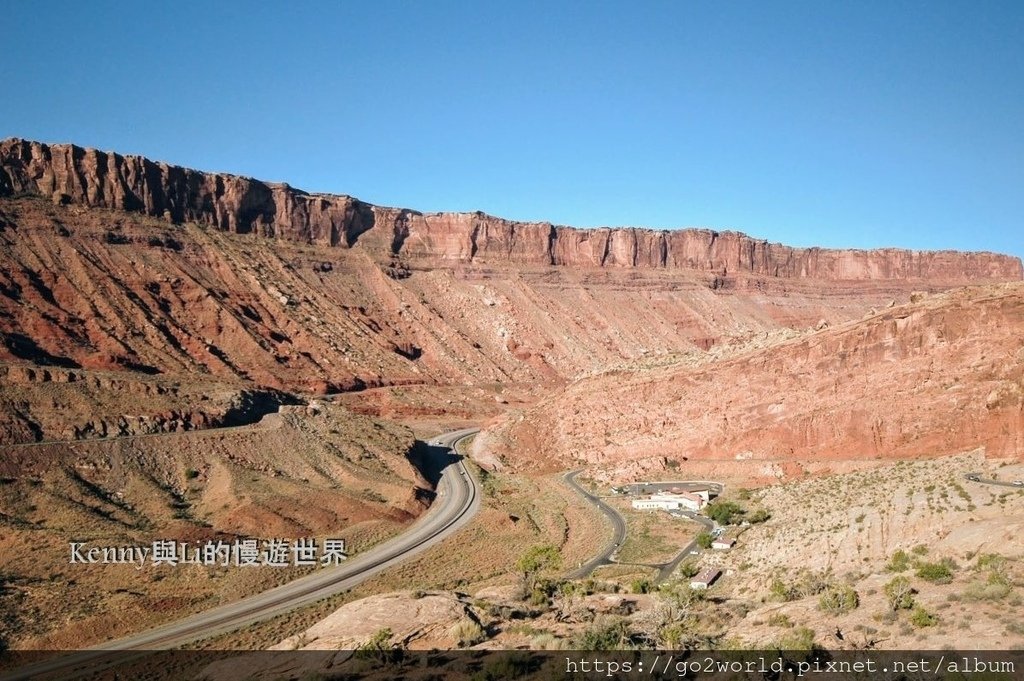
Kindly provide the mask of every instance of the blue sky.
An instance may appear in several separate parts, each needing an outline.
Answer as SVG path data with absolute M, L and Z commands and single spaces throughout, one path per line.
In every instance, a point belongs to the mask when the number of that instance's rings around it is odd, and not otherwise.
M 1024 253 L 1024 4 L 1018 2 L 818 2 L 482 3 L 480 2 L 269 3 L 254 9 L 239 3 L 95 3 L 11 2 L 4 5 L 0 49 L 0 135 L 83 144 L 203 169 L 232 172 L 419 210 L 480 210 L 505 217 L 582 226 L 715 227 L 800 246 L 947 248 Z

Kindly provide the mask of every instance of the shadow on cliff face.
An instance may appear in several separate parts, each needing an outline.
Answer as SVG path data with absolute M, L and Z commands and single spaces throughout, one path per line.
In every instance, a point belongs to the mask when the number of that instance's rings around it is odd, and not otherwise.
M 54 355 L 43 349 L 32 339 L 20 333 L 1 333 L 0 337 L 5 347 L 17 358 L 27 360 L 39 365 L 67 368 L 80 368 L 79 364 L 70 358 Z
M 462 458 L 447 447 L 432 445 L 424 441 L 418 440 L 409 456 L 409 460 L 416 468 L 422 476 L 435 490 L 441 478 L 442 471 L 448 466 Z
M 249 425 L 259 422 L 265 415 L 277 412 L 282 405 L 303 405 L 304 401 L 290 394 L 278 391 L 250 390 L 242 390 L 232 401 L 230 406 L 225 413 L 219 425 L 225 427 Z
M 355 245 L 361 235 L 374 227 L 376 223 L 376 217 L 371 205 L 355 200 L 353 207 L 353 211 L 351 219 L 346 220 L 344 227 L 345 233 L 345 242 L 350 247 Z

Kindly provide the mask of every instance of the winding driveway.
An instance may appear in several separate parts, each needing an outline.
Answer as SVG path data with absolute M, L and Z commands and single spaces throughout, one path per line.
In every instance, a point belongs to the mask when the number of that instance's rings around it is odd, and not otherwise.
M 625 518 L 614 508 L 603 501 L 601 497 L 591 493 L 578 484 L 576 478 L 583 470 L 577 470 L 565 474 L 562 479 L 588 501 L 598 507 L 612 523 L 613 535 L 611 540 L 598 555 L 567 575 L 568 578 L 577 579 L 588 576 L 597 568 L 604 565 L 624 564 L 614 560 L 613 556 L 625 541 L 627 528 Z M 721 494 L 722 487 L 720 483 L 705 481 L 672 481 L 630 485 L 632 493 L 663 491 L 676 487 L 688 487 L 696 485 L 706 486 L 717 495 Z M 657 564 L 641 564 L 645 567 L 658 568 L 657 582 L 661 582 L 669 578 L 678 566 L 692 551 L 698 550 L 696 538 L 689 543 L 669 562 Z M 689 511 L 684 511 L 680 514 L 700 524 L 709 531 L 715 528 L 715 524 L 712 520 Z

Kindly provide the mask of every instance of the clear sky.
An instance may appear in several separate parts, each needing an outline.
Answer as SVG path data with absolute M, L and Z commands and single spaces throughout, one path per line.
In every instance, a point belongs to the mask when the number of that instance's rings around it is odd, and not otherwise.
M 83 144 L 190 166 L 283 181 L 304 189 L 350 194 L 371 202 L 427 210 L 479 210 L 509 218 L 580 226 L 717 227 L 798 246 L 948 248 L 1024 254 L 1024 3 L 1018 2 L 599 2 L 409 2 L 240 3 L 6 2 L 0 12 L 0 135 Z

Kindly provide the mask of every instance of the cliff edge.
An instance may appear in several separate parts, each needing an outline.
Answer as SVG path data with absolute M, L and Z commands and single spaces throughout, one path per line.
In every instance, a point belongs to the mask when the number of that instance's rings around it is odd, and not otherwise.
M 379 260 L 399 256 L 405 259 L 546 266 L 689 269 L 725 276 L 737 275 L 838 280 L 922 279 L 954 283 L 1012 281 L 1024 279 L 1024 268 L 1018 257 L 983 252 L 917 251 L 889 248 L 872 250 L 795 248 L 756 239 L 737 232 L 702 229 L 656 230 L 637 228 L 578 229 L 543 223 L 522 223 L 479 213 L 429 213 L 376 206 L 345 195 L 311 194 L 280 183 L 269 183 L 235 175 L 202 172 L 151 160 L 64 144 L 46 144 L 18 139 L 0 141 L 0 196 L 40 195 L 61 203 L 142 213 L 177 223 L 194 222 L 229 232 L 342 248 L 359 244 Z

